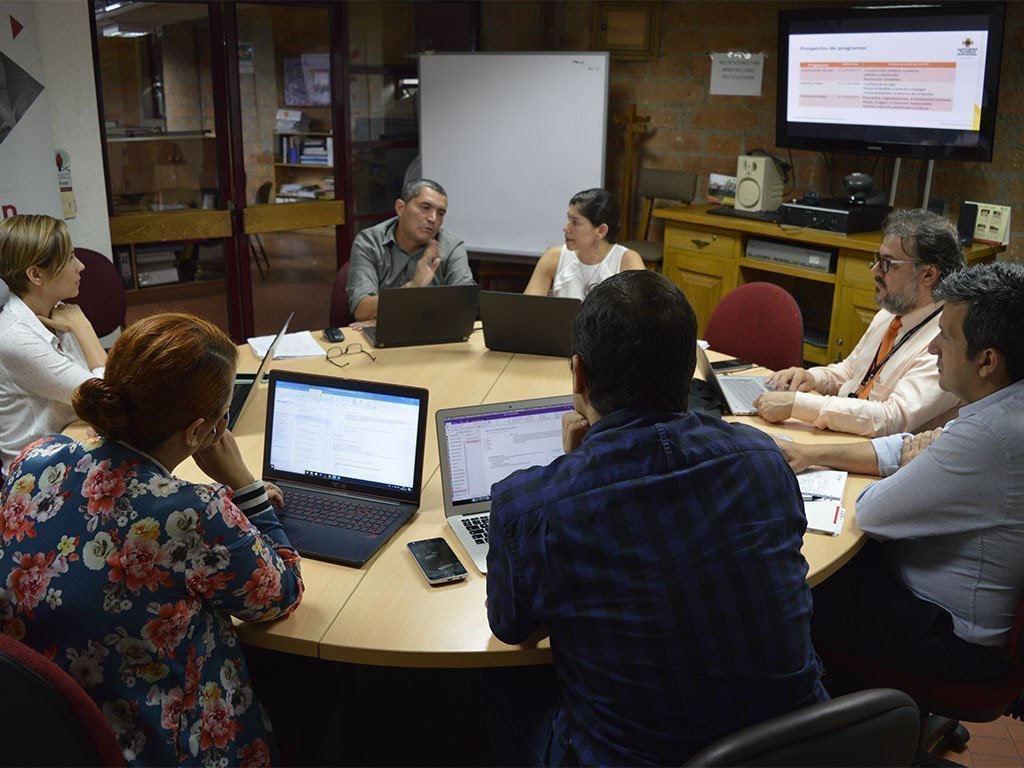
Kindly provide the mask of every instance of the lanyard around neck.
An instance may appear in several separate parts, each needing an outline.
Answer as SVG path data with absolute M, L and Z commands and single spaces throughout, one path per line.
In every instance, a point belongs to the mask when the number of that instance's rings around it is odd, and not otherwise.
M 881 341 L 876 352 L 873 364 L 867 371 L 856 389 L 847 396 L 851 398 L 857 398 L 865 386 L 877 376 L 888 361 L 914 334 L 942 311 L 941 305 L 919 323 L 906 332 L 903 336 L 881 360 L 877 359 L 881 350 Z

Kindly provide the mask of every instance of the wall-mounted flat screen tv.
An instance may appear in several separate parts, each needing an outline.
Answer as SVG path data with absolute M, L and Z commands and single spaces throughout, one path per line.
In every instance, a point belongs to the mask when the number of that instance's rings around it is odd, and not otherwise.
M 991 161 L 993 148 L 1005 9 L 1004 3 L 972 3 L 818 8 L 780 12 L 776 146 L 799 149 L 935 159 Z

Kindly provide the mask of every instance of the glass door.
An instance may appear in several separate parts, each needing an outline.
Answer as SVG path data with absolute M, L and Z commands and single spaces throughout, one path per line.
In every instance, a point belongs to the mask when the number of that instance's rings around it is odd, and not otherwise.
M 226 329 L 239 330 L 239 318 L 232 319 L 226 284 L 227 265 L 232 261 L 231 220 L 225 193 L 226 165 L 224 109 L 215 98 L 213 71 L 215 61 L 208 4 L 190 2 L 140 3 L 94 2 L 93 10 L 97 80 L 109 183 L 110 224 L 114 259 L 128 292 L 129 321 L 165 308 L 198 311 Z
M 247 248 L 255 333 L 262 335 L 276 332 L 288 314 L 294 310 L 293 329 L 321 328 L 327 325 L 333 284 L 340 261 L 337 227 L 344 223 L 345 211 L 336 163 L 336 125 L 333 104 L 342 103 L 332 63 L 332 34 L 338 39 L 345 5 L 322 3 L 257 3 L 234 4 L 234 32 L 236 39 L 237 91 L 240 143 L 236 154 L 241 160 L 237 182 L 244 191 L 243 248 Z
M 345 13 L 328 3 L 106 2 L 93 2 L 97 80 L 110 191 L 110 223 L 115 260 L 129 292 L 129 321 L 162 310 L 190 311 L 212 320 L 239 341 L 251 335 L 275 332 L 291 308 L 298 308 L 294 328 L 326 326 L 331 284 L 338 265 L 336 227 L 344 222 L 343 196 L 334 197 L 333 104 L 344 103 L 334 91 L 331 46 L 344 50 L 337 20 Z

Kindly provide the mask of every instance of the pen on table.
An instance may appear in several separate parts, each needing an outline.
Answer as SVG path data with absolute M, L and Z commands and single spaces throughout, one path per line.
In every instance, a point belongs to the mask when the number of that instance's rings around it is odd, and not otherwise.
M 834 501 L 839 501 L 838 497 L 808 493 L 801 493 L 802 500 L 807 501 L 829 500 Z

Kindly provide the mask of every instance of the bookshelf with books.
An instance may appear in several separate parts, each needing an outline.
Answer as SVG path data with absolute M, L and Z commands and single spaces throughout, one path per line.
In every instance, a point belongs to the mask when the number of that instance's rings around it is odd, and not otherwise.
M 334 143 L 332 134 L 323 132 L 287 132 L 277 131 L 275 135 L 274 202 L 290 202 L 307 199 L 334 200 Z

